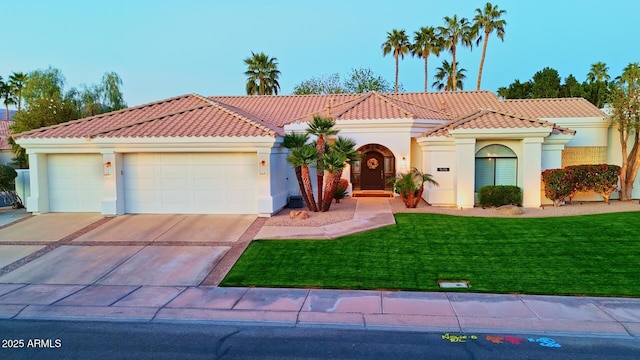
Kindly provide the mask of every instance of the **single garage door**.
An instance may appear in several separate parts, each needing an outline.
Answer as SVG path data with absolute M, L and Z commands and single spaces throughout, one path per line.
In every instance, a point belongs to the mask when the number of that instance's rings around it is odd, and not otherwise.
M 167 213 L 190 214 L 257 214 L 257 175 L 258 169 L 256 153 L 133 153 L 125 154 L 123 167 L 125 199 L 125 212 L 130 213 Z
M 47 169 L 49 200 L 49 211 L 54 212 L 101 212 L 101 205 L 103 194 L 103 178 L 102 155 L 98 154 L 50 154 L 47 158 Z

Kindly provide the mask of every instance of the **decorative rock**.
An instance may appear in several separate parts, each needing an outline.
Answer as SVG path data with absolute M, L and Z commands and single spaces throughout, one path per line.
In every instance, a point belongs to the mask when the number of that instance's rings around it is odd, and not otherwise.
M 290 219 L 296 219 L 305 220 L 309 218 L 308 212 L 306 211 L 296 210 L 292 210 L 289 215 Z
M 502 205 L 504 206 L 497 207 L 496 210 L 499 214 L 506 215 L 522 215 L 523 213 L 522 207 L 520 207 L 513 205 Z

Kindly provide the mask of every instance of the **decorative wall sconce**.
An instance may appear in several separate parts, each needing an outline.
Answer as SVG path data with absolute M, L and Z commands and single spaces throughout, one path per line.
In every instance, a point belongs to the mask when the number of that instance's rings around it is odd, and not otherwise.
M 404 155 L 401 159 L 401 167 L 403 168 L 407 168 L 407 161 L 405 156 Z
M 265 160 L 261 160 L 259 165 L 259 171 L 260 175 L 265 175 L 266 173 L 266 162 Z
M 112 176 L 113 173 L 112 164 L 110 161 L 106 161 L 108 162 L 105 162 L 103 168 L 104 166 L 104 176 Z

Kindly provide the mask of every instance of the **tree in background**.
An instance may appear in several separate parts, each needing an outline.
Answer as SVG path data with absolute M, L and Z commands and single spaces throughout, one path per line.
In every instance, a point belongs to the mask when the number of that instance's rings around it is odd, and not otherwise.
M 126 107 L 121 90 L 122 81 L 115 72 L 106 72 L 101 81 L 98 85 L 83 86 L 82 92 L 72 88 L 65 92 L 64 88 L 65 80 L 61 72 L 57 69 L 49 67 L 45 70 L 36 70 L 27 74 L 21 93 L 24 100 L 24 106 L 15 116 L 13 123 L 10 128 L 13 134 L 24 132 L 46 126 L 50 126 L 76 119 L 121 109 Z M 21 168 L 28 167 L 28 159 L 23 149 L 10 137 L 9 141 L 15 155 L 14 164 Z
M 603 106 L 607 96 L 607 88 L 610 77 L 608 73 L 609 68 L 607 66 L 604 62 L 597 62 L 592 64 L 586 78 L 588 83 L 591 88 L 590 95 L 590 101 L 599 108 Z
M 411 44 L 406 34 L 404 29 L 400 30 L 394 29 L 390 32 L 387 32 L 387 40 L 382 44 L 383 56 L 392 53 L 395 60 L 395 85 L 394 90 L 397 94 L 399 81 L 398 82 L 399 70 L 399 58 L 404 59 L 404 56 L 409 52 L 411 48 Z
M 457 46 L 459 42 L 464 47 L 472 48 L 472 38 L 475 37 L 476 31 L 467 18 L 458 19 L 457 15 L 453 15 L 453 17 L 444 17 L 445 22 L 445 26 L 438 27 L 439 35 L 443 40 L 443 47 L 449 51 L 452 55 L 451 70 L 452 83 L 453 88 L 449 90 L 456 91 L 458 82 L 457 79 L 457 60 L 456 62 Z
M 549 67 L 546 67 L 540 71 L 534 73 L 531 91 L 532 98 L 558 98 L 560 91 L 560 84 L 561 80 L 557 70 L 553 69 Z
M 577 80 L 573 74 L 571 74 L 565 78 L 564 82 L 565 83 L 561 85 L 560 90 L 559 97 L 566 98 L 579 97 L 583 97 L 584 95 L 583 87 Z
M 441 67 L 436 68 L 436 73 L 434 76 L 435 81 L 431 86 L 441 91 L 455 91 L 452 89 L 458 89 L 463 90 L 463 83 L 466 78 L 465 71 L 466 73 L 466 69 L 460 67 L 457 71 L 458 73 L 456 78 L 457 86 L 452 85 L 454 80 L 453 72 L 453 68 L 446 59 L 444 60 Z
M 414 32 L 414 41 L 411 48 L 412 55 L 423 58 L 424 62 L 424 93 L 428 92 L 428 57 L 432 54 L 438 57 L 443 47 L 443 40 L 437 36 L 435 27 L 429 26 L 427 27 L 421 27 L 419 31 Z
M 339 74 L 336 73 L 306 80 L 294 86 L 293 94 L 297 95 L 316 94 L 364 93 L 372 91 L 383 92 L 392 92 L 392 88 L 388 81 L 381 76 L 376 74 L 369 68 L 361 68 L 357 69 L 352 69 L 346 81 L 342 82 Z
M 0 99 L 3 100 L 5 107 L 5 116 L 6 121 L 9 121 L 9 105 L 13 105 L 16 103 L 14 95 L 12 90 L 11 83 L 3 81 L 2 77 L 0 77 Z
M 369 68 L 360 68 L 358 69 L 352 69 L 347 79 L 344 84 L 344 89 L 346 93 L 363 93 L 372 91 L 383 92 L 391 92 L 392 89 L 388 81 L 381 76 L 376 74 Z M 402 88 L 401 84 L 399 88 Z
M 21 111 L 23 97 L 22 96 L 22 92 L 25 86 L 28 79 L 27 74 L 20 72 L 13 72 L 9 78 L 9 82 L 12 88 L 13 93 L 16 100 L 17 108 L 18 112 Z
M 640 66 L 636 63 L 630 63 L 623 71 L 622 75 L 615 81 L 610 84 L 610 89 L 608 97 L 612 112 L 611 117 L 612 121 L 616 124 L 619 134 L 619 138 L 621 146 L 622 164 L 620 171 L 620 189 L 619 194 L 621 201 L 627 201 L 632 199 L 633 184 L 637 175 L 640 165 Z M 633 135 L 632 144 L 630 144 L 630 139 Z
M 294 86 L 293 93 L 295 95 L 322 94 L 337 94 L 346 92 L 342 85 L 339 73 L 335 73 L 328 75 L 323 75 L 319 77 L 306 80 Z
M 482 54 L 479 68 L 477 84 L 477 90 L 479 91 L 481 87 L 481 81 L 489 35 L 495 31 L 498 38 L 503 41 L 505 32 L 506 21 L 499 18 L 507 12 L 504 10 L 499 10 L 497 6 L 487 2 L 484 9 L 476 8 L 476 14 L 473 20 L 478 34 L 484 33 L 484 36 L 480 35 L 476 41 L 476 47 L 484 39 Z
M 257 54 L 252 52 L 252 56 L 243 60 L 249 69 L 244 73 L 247 77 L 246 89 L 247 95 L 277 95 L 280 88 L 278 81 L 280 72 L 277 68 L 277 58 L 269 56 L 262 52 Z
M 519 82 L 521 81 L 517 79 L 507 87 L 500 87 L 497 91 L 497 95 L 505 99 L 528 99 L 532 98 L 532 85 L 531 81 L 527 81 L 523 83 Z

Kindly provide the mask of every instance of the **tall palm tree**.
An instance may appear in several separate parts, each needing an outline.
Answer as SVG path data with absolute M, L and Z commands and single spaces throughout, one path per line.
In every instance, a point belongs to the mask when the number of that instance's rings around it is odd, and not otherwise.
M 318 187 L 317 192 L 318 196 L 318 204 L 323 205 L 323 195 L 324 173 L 323 160 L 325 153 L 326 137 L 337 134 L 337 130 L 333 129 L 335 122 L 330 118 L 325 118 L 315 115 L 313 121 L 309 123 L 307 133 L 317 136 L 316 144 L 317 164 L 316 173 L 317 171 L 317 183 Z
M 20 72 L 13 72 L 9 79 L 10 84 L 11 84 L 15 99 L 16 99 L 18 113 L 21 111 L 22 97 L 22 91 L 26 85 L 28 78 L 27 74 Z
M 330 150 L 344 155 L 344 162 L 349 163 L 349 164 L 360 159 L 361 157 L 361 153 L 355 149 L 356 143 L 353 139 L 338 136 L 334 143 L 331 147 Z M 329 187 L 329 191 L 324 193 L 329 195 L 328 199 L 325 195 L 324 202 L 323 211 L 328 211 L 332 202 L 332 198 L 339 184 L 345 166 L 340 167 L 336 167 L 335 172 L 332 177 L 331 181 L 327 181 L 327 186 Z
M 399 58 L 405 59 L 403 58 L 410 51 L 411 45 L 407 36 L 404 29 L 400 30 L 394 29 L 390 32 L 387 32 L 387 39 L 382 45 L 383 57 L 392 52 L 395 59 L 395 88 L 394 86 L 395 93 L 398 93 L 398 84 L 399 62 Z
M 431 86 L 441 91 L 453 91 L 454 88 L 453 83 L 453 70 L 451 64 L 445 59 L 441 67 L 436 68 L 437 73 L 433 76 L 436 80 Z M 465 73 L 467 69 L 461 68 L 457 70 L 457 74 L 456 81 L 457 83 L 455 88 L 458 89 L 463 90 L 463 83 L 466 78 Z
M 277 58 L 269 56 L 262 52 L 258 54 L 252 52 L 252 56 L 243 60 L 249 69 L 244 73 L 247 77 L 246 91 L 248 95 L 277 95 L 280 88 L 278 81 L 278 79 L 280 72 L 277 68 Z
M 300 147 L 293 148 L 286 161 L 296 168 L 300 168 L 302 187 L 300 192 L 307 195 L 306 201 L 309 211 L 318 212 L 318 207 L 314 199 L 312 186 L 309 169 L 309 165 L 316 161 L 316 150 L 311 146 L 307 144 Z
M 412 55 L 420 57 L 424 59 L 424 92 L 428 92 L 428 58 L 430 54 L 434 54 L 435 56 L 439 56 L 442 46 L 442 39 L 437 36 L 435 28 L 431 26 L 426 27 L 421 27 L 420 30 L 414 32 L 414 41 L 412 45 Z
M 309 139 L 309 135 L 304 133 L 289 133 L 285 135 L 283 142 L 283 146 L 291 151 L 306 146 Z M 303 200 L 304 200 L 308 207 L 310 211 L 314 211 L 311 206 L 311 202 L 309 199 L 309 195 L 313 197 L 313 193 L 309 194 L 306 190 L 302 177 L 302 162 L 299 161 L 299 157 L 293 157 L 292 159 L 295 164 L 294 169 Z M 309 181 L 310 184 L 310 178 Z
M 620 82 L 626 82 L 632 92 L 635 89 L 637 85 L 636 83 L 639 78 L 640 80 L 640 65 L 637 61 L 632 63 L 630 63 L 624 68 L 621 76 L 616 77 L 616 80 Z
M 9 121 L 9 105 L 12 105 L 16 103 L 12 90 L 10 83 L 3 81 L 0 76 L 0 99 L 4 99 L 5 109 L 5 117 L 6 121 Z
M 506 13 L 506 10 L 499 10 L 497 5 L 493 5 L 488 1 L 483 9 L 477 8 L 475 17 L 474 18 L 474 25 L 479 35 L 476 41 L 476 47 L 484 39 L 483 49 L 479 69 L 477 84 L 477 89 L 479 92 L 481 85 L 481 81 L 489 35 L 495 30 L 497 37 L 504 42 L 505 27 L 507 23 L 504 19 L 500 19 L 501 16 Z M 484 38 L 481 34 L 482 30 L 484 34 Z
M 607 73 L 609 69 L 606 63 L 600 61 L 590 65 L 591 66 L 590 70 L 587 74 L 587 81 L 592 85 L 595 90 L 595 93 L 592 99 L 592 103 L 599 108 L 602 106 L 603 100 L 603 95 L 601 89 L 606 87 L 611 76 Z
M 444 42 L 444 48 L 451 52 L 452 56 L 452 67 L 451 72 L 453 88 L 450 90 L 457 91 L 457 63 L 456 58 L 457 46 L 459 42 L 464 47 L 472 47 L 472 39 L 475 35 L 476 31 L 467 18 L 458 19 L 457 15 L 453 15 L 453 17 L 444 16 L 445 26 L 438 27 L 438 31 Z

